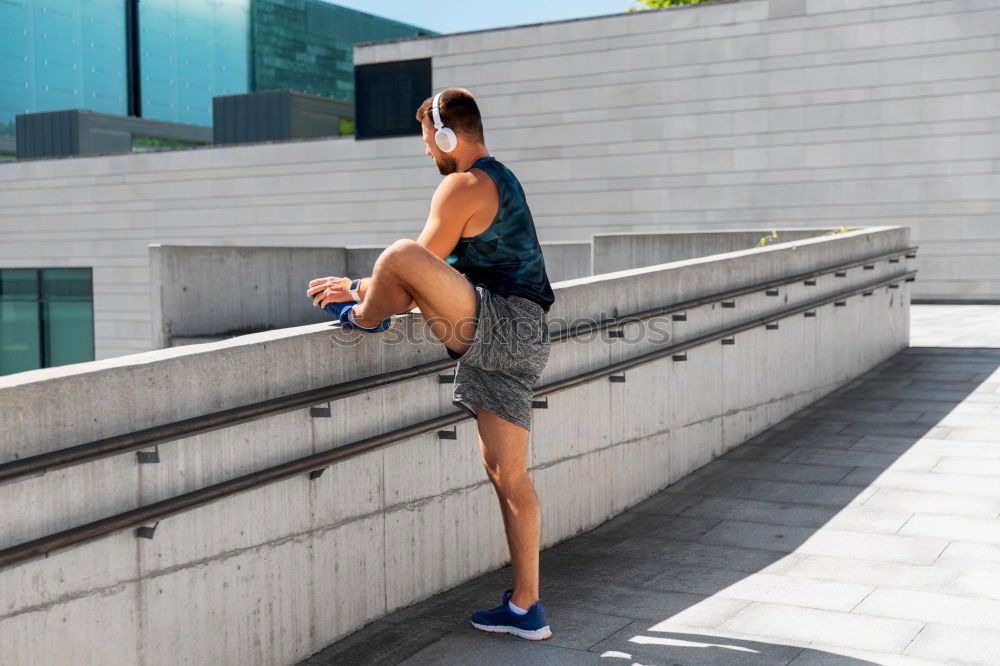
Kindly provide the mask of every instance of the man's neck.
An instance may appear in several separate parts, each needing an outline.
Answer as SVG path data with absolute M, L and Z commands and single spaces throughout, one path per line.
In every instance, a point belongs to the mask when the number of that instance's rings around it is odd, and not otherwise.
M 489 152 L 485 145 L 470 149 L 469 153 L 456 157 L 456 164 L 458 172 L 463 172 L 467 170 L 479 159 L 489 156 Z

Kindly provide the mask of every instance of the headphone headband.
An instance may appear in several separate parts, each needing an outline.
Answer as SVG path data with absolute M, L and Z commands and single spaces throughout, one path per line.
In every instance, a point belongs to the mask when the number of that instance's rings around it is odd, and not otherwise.
M 440 98 L 443 93 L 443 91 L 435 95 L 432 104 L 432 115 L 435 128 L 435 141 L 440 150 L 447 153 L 454 151 L 458 144 L 458 138 L 452 129 L 444 126 L 440 112 Z
M 440 130 L 443 126 L 440 113 L 439 102 L 441 96 L 444 92 L 440 92 L 435 95 L 432 104 L 432 112 L 435 129 Z

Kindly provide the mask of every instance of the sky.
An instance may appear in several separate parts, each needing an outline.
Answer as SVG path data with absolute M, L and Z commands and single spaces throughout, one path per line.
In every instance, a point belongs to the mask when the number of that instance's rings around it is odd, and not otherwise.
M 463 2 L 396 0 L 329 0 L 335 4 L 356 9 L 442 33 L 450 33 L 602 15 L 625 12 L 627 8 L 639 4 L 632 0 L 467 0 Z

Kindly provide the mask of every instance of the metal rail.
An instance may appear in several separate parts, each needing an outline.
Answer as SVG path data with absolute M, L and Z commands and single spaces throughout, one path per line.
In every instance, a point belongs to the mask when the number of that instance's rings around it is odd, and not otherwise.
M 0 484 L 53 470 L 141 449 L 160 444 L 370 391 L 394 383 L 443 372 L 455 366 L 457 361 L 447 358 L 437 361 L 257 402 L 106 438 L 58 450 L 35 455 L 0 464 Z M 551 334 L 552 342 L 559 342 L 587 333 L 635 321 L 669 314 L 785 285 L 831 273 L 843 272 L 854 267 L 873 264 L 879 261 L 914 257 L 919 246 L 912 246 L 867 258 L 685 301 L 620 317 L 584 323 Z
M 385 433 L 248 474 L 73 528 L 0 550 L 0 568 L 70 547 L 124 530 L 143 526 L 152 521 L 158 521 L 218 500 L 309 471 L 312 478 L 318 477 L 326 466 L 428 432 L 473 418 L 463 411 L 443 415 Z M 772 322 L 865 292 L 911 279 L 917 271 L 913 270 L 802 305 L 782 310 L 773 314 L 656 350 L 594 370 L 538 387 L 534 392 L 535 397 L 543 397 L 674 354 Z

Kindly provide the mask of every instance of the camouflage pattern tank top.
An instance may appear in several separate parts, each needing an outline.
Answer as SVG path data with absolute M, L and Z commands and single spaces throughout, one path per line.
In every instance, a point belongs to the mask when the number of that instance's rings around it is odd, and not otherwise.
M 504 165 L 491 156 L 478 159 L 468 170 L 479 168 L 492 178 L 499 190 L 500 204 L 492 224 L 476 236 L 460 238 L 446 261 L 474 284 L 483 284 L 492 292 L 502 296 L 518 295 L 538 303 L 547 312 L 555 299 L 545 269 L 544 260 L 531 214 L 522 188 L 516 176 Z

